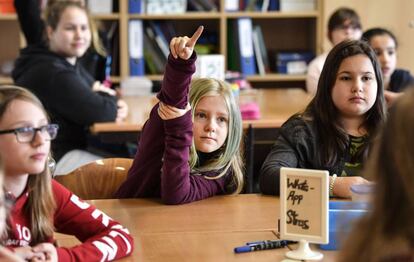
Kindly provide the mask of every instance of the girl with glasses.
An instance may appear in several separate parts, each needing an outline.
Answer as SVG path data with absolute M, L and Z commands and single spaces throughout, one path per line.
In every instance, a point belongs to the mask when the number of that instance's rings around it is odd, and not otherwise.
M 48 261 L 105 261 L 120 258 L 131 254 L 133 247 L 133 240 L 128 231 L 115 221 L 110 218 L 108 224 L 103 217 L 107 216 L 92 206 L 84 202 L 61 185 L 52 179 L 48 164 L 48 160 L 50 156 L 50 141 L 56 137 L 57 125 L 50 124 L 45 110 L 39 100 L 31 93 L 25 89 L 14 86 L 0 86 L 0 157 L 4 162 L 4 188 L 6 192 L 6 197 L 14 202 L 11 210 L 6 238 L 3 241 L 3 245 L 13 250 L 15 254 L 25 260 L 30 260 L 48 258 Z M 54 241 L 53 236 L 54 231 L 74 235 L 83 243 L 73 248 L 60 248 L 53 245 Z M 108 248 L 113 249 L 115 245 L 113 257 L 108 257 Z
M 328 33 L 327 35 L 329 40 L 332 44 L 334 46 L 344 40 L 356 40 L 360 38 L 362 33 L 361 24 L 359 16 L 353 9 L 343 7 L 336 10 L 330 17 L 328 23 Z M 306 81 L 306 88 L 308 92 L 314 95 L 317 91 L 318 83 L 319 78 L 326 59 L 328 55 L 328 51 L 316 57 L 316 58 L 311 61 L 308 67 Z
M 45 139 L 49 141 L 54 139 L 56 137 L 58 129 L 58 125 L 54 124 L 46 124 L 48 125 L 44 125 L 37 128 L 31 127 L 24 127 L 13 129 L 5 130 L 1 130 L 0 133 L 1 134 L 15 133 L 17 141 L 21 143 L 32 143 L 36 136 L 37 131 L 38 132 L 42 133 L 45 137 Z

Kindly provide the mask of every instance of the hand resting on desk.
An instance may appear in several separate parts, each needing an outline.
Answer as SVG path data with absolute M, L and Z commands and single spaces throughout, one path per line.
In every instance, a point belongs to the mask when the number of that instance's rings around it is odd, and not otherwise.
M 371 182 L 360 176 L 354 176 L 350 177 L 337 177 L 334 184 L 333 191 L 334 196 L 345 198 L 351 198 L 351 192 L 350 188 L 352 185 L 361 184 L 370 184 Z

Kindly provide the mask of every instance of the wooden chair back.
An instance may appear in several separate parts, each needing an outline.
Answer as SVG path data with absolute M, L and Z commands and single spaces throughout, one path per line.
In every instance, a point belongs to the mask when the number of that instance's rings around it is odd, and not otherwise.
M 108 159 L 103 159 L 92 162 L 78 168 L 66 175 L 56 176 L 54 179 L 69 189 L 76 195 L 85 200 L 96 199 L 111 199 L 123 181 L 125 182 L 128 171 L 132 164 L 133 159 L 125 158 L 106 158 Z

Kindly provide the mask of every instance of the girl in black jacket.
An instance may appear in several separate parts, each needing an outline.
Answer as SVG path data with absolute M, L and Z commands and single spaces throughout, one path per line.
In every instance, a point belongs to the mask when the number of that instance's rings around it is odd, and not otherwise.
M 127 116 L 127 107 L 125 102 L 102 90 L 92 90 L 94 80 L 78 62 L 78 58 L 84 55 L 91 43 L 91 34 L 88 13 L 80 3 L 67 2 L 57 2 L 48 8 L 45 18 L 47 37 L 47 47 L 40 45 L 30 45 L 21 51 L 21 54 L 17 61 L 12 75 L 15 83 L 27 88 L 37 95 L 49 113 L 53 122 L 59 124 L 60 128 L 59 134 L 52 145 L 54 156 L 58 161 L 56 173 L 65 173 L 85 163 L 103 157 L 85 152 L 87 145 L 87 138 L 89 126 L 96 122 L 121 121 Z M 62 170 L 63 166 L 68 166 L 68 168 Z

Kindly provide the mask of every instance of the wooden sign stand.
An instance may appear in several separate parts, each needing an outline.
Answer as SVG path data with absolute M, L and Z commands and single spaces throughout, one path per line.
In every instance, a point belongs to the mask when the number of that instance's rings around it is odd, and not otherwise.
M 280 174 L 280 209 L 281 207 L 280 231 L 281 239 L 298 241 L 299 245 L 298 249 L 285 253 L 288 258 L 303 260 L 321 260 L 323 257 L 323 253 L 312 251 L 309 246 L 309 242 L 314 243 L 325 244 L 329 242 L 329 221 L 328 217 L 329 205 L 329 191 L 328 187 L 329 181 L 329 171 L 292 168 L 288 168 L 282 167 Z

